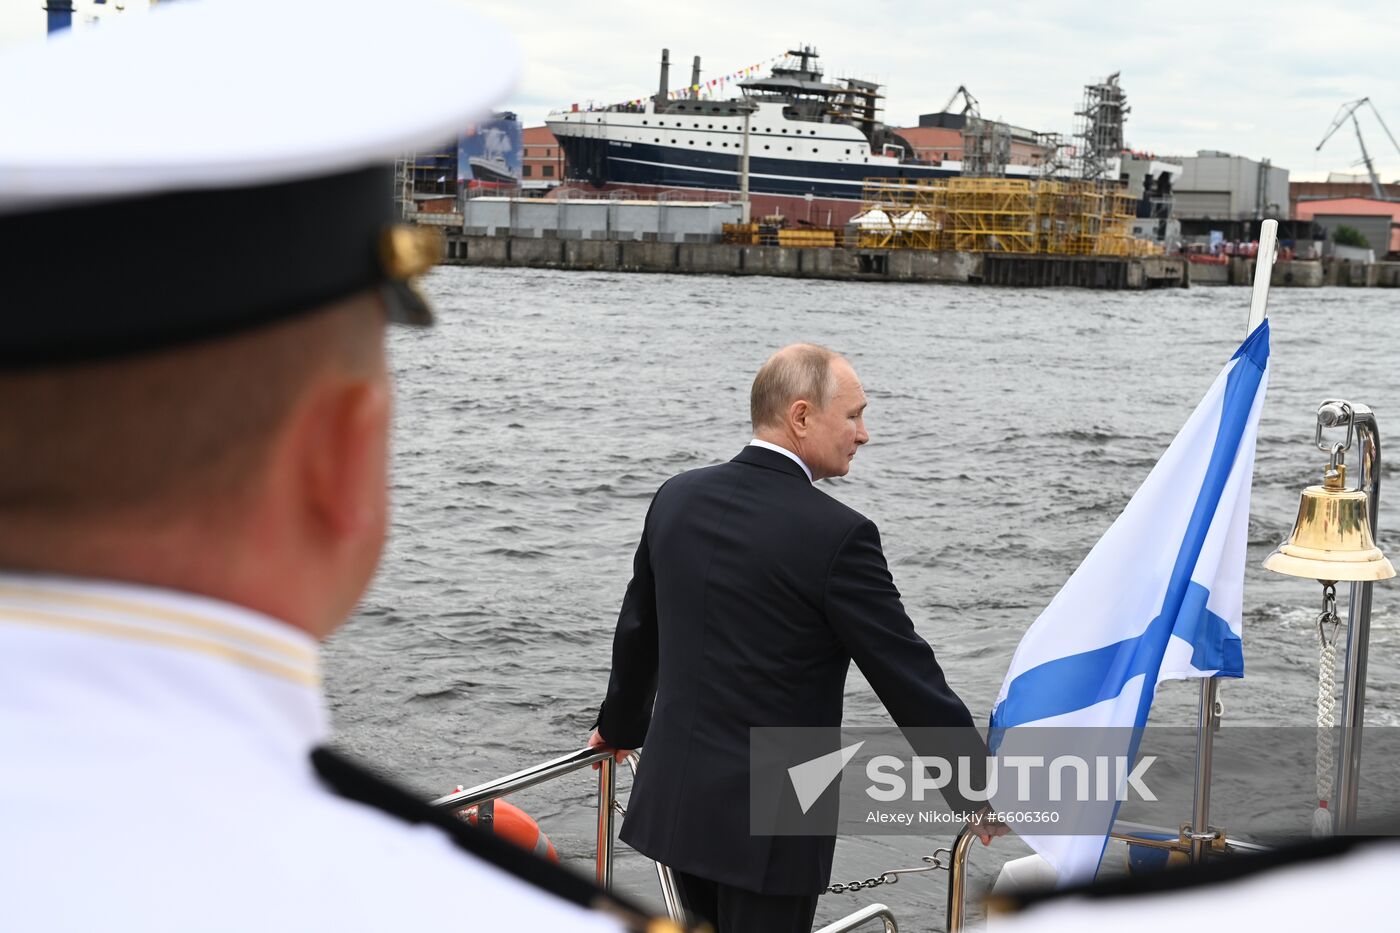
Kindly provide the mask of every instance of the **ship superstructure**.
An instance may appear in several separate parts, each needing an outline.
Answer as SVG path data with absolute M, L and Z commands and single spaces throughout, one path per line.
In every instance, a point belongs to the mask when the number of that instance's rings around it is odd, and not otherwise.
M 749 188 L 757 214 L 779 212 L 820 223 L 843 223 L 858 207 L 866 178 L 935 178 L 961 174 L 960 162 L 936 164 L 917 160 L 909 143 L 879 121 L 879 85 L 856 79 L 825 81 L 814 49 L 804 46 L 771 70 L 771 75 L 739 81 L 741 96 L 723 100 L 703 99 L 692 90 L 677 98 L 669 90 L 669 55 L 663 51 L 660 90 L 651 99 L 601 108 L 551 112 L 546 122 L 566 152 L 572 179 L 600 188 L 626 188 L 645 196 L 668 188 L 738 192 L 747 123 L 749 158 Z M 698 84 L 698 60 L 689 88 Z

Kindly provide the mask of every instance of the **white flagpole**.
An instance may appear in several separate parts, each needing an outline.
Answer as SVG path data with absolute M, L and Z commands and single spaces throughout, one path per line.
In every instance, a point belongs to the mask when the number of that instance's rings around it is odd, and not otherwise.
M 1277 257 L 1277 238 L 1278 222 L 1272 219 L 1262 221 L 1259 245 L 1257 253 L 1252 299 L 1246 336 L 1261 324 L 1267 315 L 1267 301 L 1273 267 Z
M 1218 725 L 1217 677 L 1202 679 L 1200 690 L 1196 771 L 1193 801 L 1193 818 L 1189 837 L 1193 862 L 1199 863 L 1216 834 L 1209 829 L 1210 785 L 1213 761 L 1213 734 Z M 1277 255 L 1277 220 L 1270 219 L 1262 221 L 1246 336 L 1252 333 L 1267 317 L 1267 302 L 1273 268 Z

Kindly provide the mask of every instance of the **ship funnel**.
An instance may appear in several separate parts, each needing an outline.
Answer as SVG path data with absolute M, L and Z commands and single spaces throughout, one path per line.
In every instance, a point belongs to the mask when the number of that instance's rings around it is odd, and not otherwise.
M 660 74 L 659 89 L 655 99 L 657 106 L 661 106 L 667 100 L 669 87 L 669 49 L 663 49 L 660 67 Z
M 692 96 L 698 96 L 698 91 L 694 90 L 700 85 L 701 61 L 700 56 L 696 55 L 693 60 L 690 84 L 690 92 Z

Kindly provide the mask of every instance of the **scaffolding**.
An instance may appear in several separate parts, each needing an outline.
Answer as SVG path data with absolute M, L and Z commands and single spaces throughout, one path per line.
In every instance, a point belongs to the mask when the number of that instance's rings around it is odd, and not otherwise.
M 860 247 L 1034 255 L 1140 256 L 1161 253 L 1160 247 L 1131 235 L 1136 200 L 1122 183 L 1078 180 L 953 177 L 939 180 L 866 179 L 862 212 L 853 219 Z
M 1125 93 L 1119 84 L 1119 73 L 1115 72 L 1102 82 L 1086 85 L 1080 110 L 1076 112 L 1077 122 L 1076 137 L 1079 141 L 1076 162 L 1077 175 L 1085 180 L 1117 179 L 1119 161 L 1124 148 L 1124 124 L 1130 111 Z
M 1035 158 L 1034 165 L 1040 178 L 1059 178 L 1067 176 L 1071 169 L 1069 147 L 1062 134 L 1055 132 L 1038 132 L 1034 134 L 1035 144 L 1038 154 Z
M 985 120 L 974 114 L 967 117 L 962 133 L 962 175 L 974 177 L 1004 177 L 1011 158 L 1011 131 L 1009 125 L 999 121 Z
M 1133 222 L 1136 217 L 1138 201 L 1126 190 L 1126 186 L 1114 186 L 1105 193 L 1104 222 L 1100 237 L 1102 252 L 1107 255 L 1128 256 L 1150 255 L 1161 250 L 1148 240 L 1136 238 L 1132 232 Z
M 394 168 L 394 195 L 398 216 L 402 219 L 406 219 L 415 211 L 414 194 L 414 175 L 413 168 L 415 156 L 411 153 L 395 159 Z

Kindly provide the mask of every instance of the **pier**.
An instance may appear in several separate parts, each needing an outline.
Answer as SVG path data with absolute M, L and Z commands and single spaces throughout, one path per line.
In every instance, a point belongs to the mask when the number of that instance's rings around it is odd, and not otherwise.
M 452 234 L 447 237 L 445 264 L 650 273 L 752 275 L 804 278 L 907 282 L 976 283 L 1032 287 L 1061 286 L 1109 289 L 1140 289 L 1187 286 L 1186 262 L 1177 257 L 1111 257 L 995 254 L 849 247 L 809 248 L 706 242 L 673 242 Z

